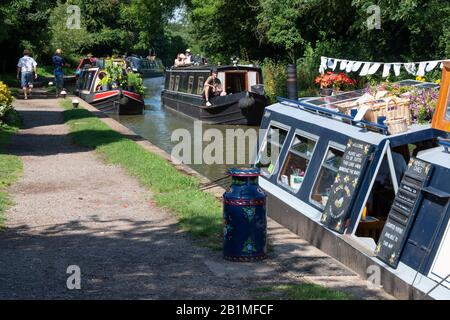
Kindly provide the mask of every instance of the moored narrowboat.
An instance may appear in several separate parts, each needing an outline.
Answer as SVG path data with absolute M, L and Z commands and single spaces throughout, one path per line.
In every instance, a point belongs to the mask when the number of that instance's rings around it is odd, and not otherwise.
M 98 109 L 104 112 L 111 113 L 115 113 L 121 115 L 135 115 L 142 114 L 144 109 L 144 102 L 142 96 L 134 88 L 128 87 L 121 87 L 118 82 L 107 83 L 105 78 L 110 77 L 105 70 L 105 60 L 88 58 L 80 63 L 76 92 L 78 96 Z M 111 62 L 120 68 L 121 60 Z
M 131 56 L 126 58 L 127 62 L 129 63 L 131 68 L 133 72 L 138 72 L 144 78 L 149 78 L 164 77 L 164 68 L 163 64 L 161 60 L 156 58 L 152 59 L 139 57 L 135 56 Z
M 361 90 L 331 97 L 301 99 L 297 101 L 280 98 L 278 103 L 266 108 L 261 127 L 268 132 L 261 144 L 256 162 L 261 169 L 260 185 L 268 194 L 267 208 L 269 216 L 364 277 L 373 279 L 388 292 L 402 299 L 417 298 L 450 299 L 450 83 L 450 63 L 445 63 L 438 104 L 431 125 L 410 124 L 403 132 L 389 133 L 390 129 L 383 123 L 374 123 L 354 115 L 343 114 L 338 105 L 358 99 L 365 94 Z M 404 80 L 397 85 L 424 88 L 436 87 L 436 84 Z
M 233 124 L 260 125 L 264 110 L 268 103 L 268 99 L 265 95 L 261 69 L 253 66 L 227 66 L 217 67 L 218 78 L 226 94 L 225 96 L 216 96 L 211 98 L 209 107 L 205 98 L 204 84 L 215 67 L 211 66 L 198 66 L 176 67 L 166 70 L 165 88 L 161 95 L 162 104 L 166 107 L 174 110 L 195 119 L 203 121 L 210 124 Z

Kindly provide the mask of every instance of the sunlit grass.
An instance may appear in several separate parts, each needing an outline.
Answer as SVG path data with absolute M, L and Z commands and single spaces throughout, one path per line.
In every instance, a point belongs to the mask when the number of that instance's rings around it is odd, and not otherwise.
M 354 298 L 352 295 L 342 291 L 334 290 L 323 287 L 316 284 L 308 283 L 302 283 L 300 284 L 292 284 L 278 285 L 270 287 L 265 287 L 253 289 L 252 292 L 256 299 L 267 300 L 277 299 L 290 300 L 353 300 Z
M 12 203 L 9 197 L 7 192 L 7 188 L 13 184 L 19 178 L 23 168 L 19 157 L 5 153 L 5 149 L 9 143 L 12 135 L 18 131 L 18 127 L 13 126 L 9 126 L 5 124 L 0 124 L 0 230 L 4 227 L 5 218 L 4 213 Z
M 152 191 L 156 204 L 160 207 L 170 209 L 178 218 L 182 229 L 189 232 L 195 237 L 201 240 L 204 245 L 213 249 L 217 249 L 221 247 L 222 218 L 221 205 L 213 195 L 199 191 L 199 182 L 196 178 L 183 174 L 176 169 L 166 160 L 161 157 L 146 150 L 133 141 L 114 131 L 86 109 L 73 109 L 70 100 L 62 100 L 62 106 L 66 109 L 64 113 L 65 121 L 70 125 L 70 133 L 75 143 L 81 146 L 94 149 L 101 154 L 108 163 L 119 165 L 126 169 L 128 173 L 137 178 L 141 184 Z

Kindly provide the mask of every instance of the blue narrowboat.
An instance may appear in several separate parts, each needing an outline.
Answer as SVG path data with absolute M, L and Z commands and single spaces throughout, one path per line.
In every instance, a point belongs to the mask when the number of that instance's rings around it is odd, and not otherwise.
M 279 98 L 279 102 L 266 108 L 260 127 L 267 132 L 260 145 L 256 161 L 262 173 L 258 183 L 268 194 L 267 207 L 268 215 L 326 253 L 332 256 L 365 278 L 369 278 L 375 270 L 379 270 L 379 284 L 388 292 L 402 299 L 450 299 L 450 95 L 450 63 L 444 65 L 438 105 L 431 125 L 411 124 L 405 132 L 390 134 L 383 123 L 374 123 L 339 112 L 337 104 L 357 99 L 363 95 L 361 90 L 330 97 L 305 98 L 297 100 Z M 403 81 L 398 84 L 423 88 L 436 87 L 436 84 L 413 81 Z

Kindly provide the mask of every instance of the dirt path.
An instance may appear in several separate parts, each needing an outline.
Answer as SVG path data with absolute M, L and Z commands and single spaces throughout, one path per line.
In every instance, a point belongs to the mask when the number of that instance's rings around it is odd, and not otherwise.
M 168 213 L 154 206 L 150 193 L 118 167 L 106 165 L 95 152 L 78 147 L 71 142 L 56 100 L 42 100 L 16 101 L 16 107 L 24 117 L 24 128 L 14 137 L 10 151 L 21 157 L 24 164 L 24 176 L 10 191 L 16 204 L 7 213 L 6 230 L 0 233 L 0 299 L 28 298 L 105 299 L 231 299 L 253 298 L 248 289 L 291 281 L 306 276 L 329 276 L 331 286 L 340 287 L 355 293 L 358 297 L 371 299 L 388 298 L 383 292 L 365 290 L 365 283 L 349 270 L 279 226 L 272 224 L 271 229 L 276 258 L 260 264 L 236 264 L 224 262 L 220 252 L 212 252 L 196 245 L 188 235 L 178 230 L 175 219 Z M 72 264 L 81 268 L 81 290 L 68 290 L 66 270 Z

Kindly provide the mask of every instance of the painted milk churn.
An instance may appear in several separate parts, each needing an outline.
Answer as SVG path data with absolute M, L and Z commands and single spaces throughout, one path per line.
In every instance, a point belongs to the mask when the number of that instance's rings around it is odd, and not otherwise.
M 228 260 L 237 261 L 256 261 L 266 258 L 267 225 L 266 208 L 266 195 L 258 185 L 258 179 L 260 172 L 258 168 L 233 168 L 229 170 L 229 174 L 232 178 L 232 183 L 230 189 L 223 195 L 224 201 L 224 258 Z

